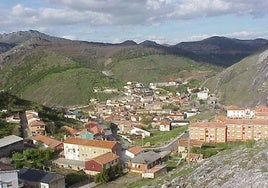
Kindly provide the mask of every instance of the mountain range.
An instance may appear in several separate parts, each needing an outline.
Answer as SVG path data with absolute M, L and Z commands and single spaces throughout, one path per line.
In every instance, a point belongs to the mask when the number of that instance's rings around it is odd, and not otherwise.
M 197 79 L 203 81 L 215 75 L 230 66 L 248 56 L 262 51 L 268 48 L 268 41 L 264 39 L 248 40 L 244 40 L 232 39 L 224 37 L 212 37 L 201 41 L 191 42 L 184 42 L 174 45 L 163 45 L 148 40 L 138 44 L 130 40 L 117 44 L 113 44 L 97 42 L 78 41 L 74 41 L 47 35 L 33 30 L 28 31 L 22 31 L 5 34 L 0 34 L 0 88 L 25 99 L 29 99 L 42 104 L 51 105 L 67 105 L 86 104 L 90 97 L 95 97 L 92 88 L 95 87 L 121 87 L 124 81 L 138 81 L 146 83 L 154 81 L 163 81 L 174 80 L 180 78 L 184 80 L 193 79 Z M 97 96 L 104 99 L 109 96 Z

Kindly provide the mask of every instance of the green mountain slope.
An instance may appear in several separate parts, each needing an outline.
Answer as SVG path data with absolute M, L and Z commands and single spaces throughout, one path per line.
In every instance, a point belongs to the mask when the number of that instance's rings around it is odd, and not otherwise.
M 10 92 L 22 98 L 48 105 L 66 105 L 87 104 L 89 97 L 105 97 L 103 96 L 95 96 L 93 93 L 93 87 L 120 87 L 122 82 L 108 77 L 93 69 L 87 67 L 82 64 L 71 59 L 65 56 L 63 56 L 55 52 L 37 50 L 24 58 L 19 65 L 15 62 L 10 62 L 1 70 L 0 79 L 5 90 Z
M 220 73 L 215 77 L 207 81 L 206 85 L 214 92 L 218 94 L 222 102 L 226 104 L 246 105 L 253 106 L 261 104 L 264 105 L 268 105 L 268 99 L 267 101 L 268 91 L 268 74 L 267 76 L 268 68 L 268 50 L 261 53 L 256 54 L 244 59 Z
M 190 59 L 171 55 L 163 55 L 157 54 L 159 55 L 149 55 L 120 61 L 111 65 L 111 70 L 115 77 L 127 81 L 127 80 L 134 81 L 138 81 L 146 83 L 157 81 L 173 81 L 179 78 L 184 79 L 194 78 L 203 79 L 207 77 L 211 76 L 217 72 L 222 68 L 205 63 L 199 63 Z

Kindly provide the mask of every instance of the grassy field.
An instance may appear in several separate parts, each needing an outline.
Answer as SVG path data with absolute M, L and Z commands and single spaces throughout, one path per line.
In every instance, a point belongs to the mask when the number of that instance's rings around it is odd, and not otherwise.
M 156 147 L 156 146 L 160 146 L 164 145 L 181 134 L 185 131 L 187 130 L 188 126 L 184 126 L 182 127 L 174 128 L 173 130 L 166 132 L 161 131 L 157 130 L 153 130 L 149 132 L 151 132 L 151 136 L 143 139 L 143 144 L 150 143 L 150 145 Z M 135 142 L 136 145 L 142 145 L 142 139 L 136 139 Z

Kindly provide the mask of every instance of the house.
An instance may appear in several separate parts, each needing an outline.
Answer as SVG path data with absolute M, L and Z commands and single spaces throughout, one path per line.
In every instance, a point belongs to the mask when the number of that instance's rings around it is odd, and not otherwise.
M 104 135 L 104 131 L 103 128 L 101 128 L 97 122 L 92 122 L 94 121 L 90 122 L 89 122 L 85 124 L 85 128 L 94 135 L 94 139 L 102 139 Z
M 147 131 L 140 128 L 139 128 L 132 126 L 132 128 L 130 130 L 129 134 L 132 135 L 140 135 L 143 137 L 141 138 L 150 137 L 150 132 Z
M 140 146 L 135 146 L 128 148 L 125 152 L 125 156 L 131 158 L 133 158 L 143 152 L 144 152 L 144 148 L 143 148 Z
M 63 150 L 63 144 L 62 142 L 50 137 L 42 135 L 37 135 L 33 137 L 32 136 L 33 144 L 37 145 L 40 144 L 44 146 L 46 148 L 50 148 L 54 151 L 59 151 Z
M 174 121 L 171 121 L 170 125 L 171 123 L 171 127 L 176 127 L 188 125 L 190 122 L 187 120 L 178 120 Z
M 159 130 L 162 131 L 170 131 L 171 130 L 171 126 L 169 121 L 162 121 L 160 124 Z
M 53 164 L 59 168 L 64 168 L 74 170 L 76 171 L 85 170 L 85 161 L 81 161 L 68 159 L 60 157 L 60 158 L 53 160 L 52 163 Z
M 19 113 L 16 113 L 16 114 L 6 117 L 6 122 L 16 123 L 20 123 L 21 120 L 19 116 Z
M 64 142 L 64 155 L 66 159 L 77 160 L 82 161 L 86 161 L 106 153 L 111 152 L 120 156 L 122 151 L 121 144 L 115 141 L 94 140 L 85 139 L 74 137 L 68 137 Z
M 19 187 L 18 180 L 18 174 L 17 170 L 13 167 L 5 164 L 1 162 L 0 163 L 0 187 L 3 188 L 17 188 Z
M 77 133 L 78 135 L 79 133 L 79 137 L 85 139 L 92 139 L 90 140 L 94 139 L 94 134 L 90 132 L 86 129 L 84 129 Z
M 67 132 L 67 134 L 68 134 L 73 136 L 77 134 L 79 131 L 69 126 L 66 125 L 61 128 Z
M 144 172 L 148 171 L 148 170 L 153 168 L 154 166 L 162 164 L 161 163 L 161 156 L 153 151 L 149 151 L 147 152 L 143 152 L 139 154 L 133 158 L 128 162 L 128 167 L 130 172 L 138 173 L 141 174 Z
M 65 180 L 64 176 L 61 175 L 53 172 L 49 172 L 41 170 L 28 168 L 27 167 L 23 167 L 19 172 L 18 177 L 20 182 L 24 184 L 24 187 L 31 187 L 50 188 L 64 188 L 65 186 Z
M 205 90 L 203 91 L 197 92 L 197 99 L 200 100 L 207 100 L 209 96 L 209 91 Z
M 178 153 L 181 154 L 181 158 L 183 159 L 187 159 L 186 158 L 190 152 L 189 149 L 192 147 L 197 147 L 201 148 L 203 146 L 203 142 L 201 141 L 196 140 L 184 139 L 179 139 L 178 142 Z
M 23 142 L 23 138 L 14 135 L 10 135 L 5 137 L 1 139 L 0 140 L 0 157 L 5 157 L 9 156 L 12 152 L 17 151 L 22 151 L 24 148 Z
M 44 135 L 45 133 L 45 123 L 41 120 L 40 119 L 38 115 L 38 112 L 37 112 L 33 110 L 26 110 L 25 112 L 27 123 L 27 127 L 29 128 L 30 136 L 36 135 L 37 134 Z
M 194 116 L 198 114 L 200 114 L 200 112 L 193 110 L 189 111 L 184 112 L 185 118 L 188 118 Z
M 38 134 L 40 135 L 44 135 L 45 133 L 45 123 L 43 121 L 39 120 L 35 120 L 31 122 L 28 125 L 29 131 L 30 129 L 30 134 L 33 136 Z
M 90 175 L 95 175 L 101 172 L 104 168 L 107 169 L 118 164 L 119 164 L 119 156 L 113 153 L 109 152 L 107 153 L 106 153 L 91 159 L 90 160 L 85 162 L 85 172 Z
M 255 111 L 250 109 L 251 108 L 247 108 L 235 106 L 228 106 L 227 109 L 227 117 L 230 118 L 246 119 L 250 119 L 254 117 L 255 113 Z
M 148 178 L 152 179 L 160 176 L 166 173 L 167 173 L 167 166 L 165 165 L 157 165 L 153 167 L 154 168 L 149 169 L 142 173 L 142 178 Z

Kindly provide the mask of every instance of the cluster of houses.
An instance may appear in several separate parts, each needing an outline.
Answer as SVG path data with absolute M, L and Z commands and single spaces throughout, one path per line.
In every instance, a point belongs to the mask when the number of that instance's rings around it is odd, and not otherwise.
M 41 120 L 38 115 L 38 112 L 37 112 L 33 110 L 26 110 L 25 113 L 27 125 L 28 131 L 29 129 L 29 134 L 28 136 L 30 137 L 36 135 L 44 135 L 45 133 L 45 125 L 44 121 Z
M 185 125 L 190 122 L 184 119 L 197 114 L 199 114 L 198 109 L 194 109 L 186 111 L 179 111 L 171 108 L 178 106 L 189 105 L 190 101 L 189 94 L 174 94 L 161 89 L 160 86 L 176 86 L 180 83 L 175 82 L 155 83 L 151 83 L 149 87 L 147 87 L 140 83 L 135 84 L 128 82 L 126 86 L 124 86 L 123 96 L 119 96 L 104 103 L 99 103 L 92 99 L 95 109 L 88 112 L 90 118 L 93 119 L 98 117 L 107 122 L 112 122 L 118 125 L 119 133 L 133 135 L 139 135 L 143 137 L 149 137 L 151 133 L 143 129 L 149 125 L 144 124 L 144 119 L 150 119 L 152 127 L 161 131 L 170 131 L 173 126 L 178 126 Z
M 25 167 L 19 170 L 17 170 L 13 167 L 4 163 L 0 162 L 0 188 L 8 188 L 29 187 L 33 187 L 56 188 L 60 188 L 65 187 L 65 178 L 61 175 L 53 172 L 49 172 Z M 23 151 L 25 147 L 24 146 L 23 138 L 14 135 L 10 135 L 0 139 L 0 157 L 8 157 L 15 152 Z

